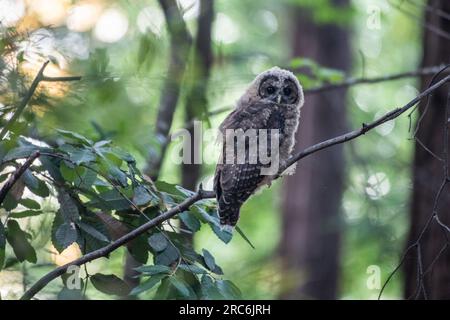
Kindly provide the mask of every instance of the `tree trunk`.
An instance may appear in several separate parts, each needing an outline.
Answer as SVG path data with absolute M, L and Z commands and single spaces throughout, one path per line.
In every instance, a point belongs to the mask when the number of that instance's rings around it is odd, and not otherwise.
M 208 110 L 207 95 L 207 91 L 210 71 L 213 61 L 212 43 L 211 41 L 212 25 L 214 17 L 214 0 L 200 0 L 200 14 L 198 18 L 198 24 L 195 42 L 193 69 L 191 73 L 191 87 L 186 99 L 186 112 L 185 110 L 186 126 L 191 136 L 191 142 L 190 146 L 191 152 L 191 163 L 183 163 L 181 166 L 181 184 L 184 188 L 195 191 L 201 174 L 201 164 L 194 162 L 195 152 L 198 158 L 202 156 L 197 145 L 202 142 L 200 137 L 194 140 L 194 128 L 193 121 L 204 112 Z M 192 237 L 188 237 L 188 241 L 192 242 Z
M 340 212 L 343 189 L 344 169 L 343 146 L 336 146 L 302 160 L 298 165 L 296 174 L 285 179 L 283 190 L 283 230 L 280 251 L 285 270 L 289 277 L 292 286 L 282 293 L 282 298 L 336 299 L 339 259 L 340 237 Z M 308 57 L 327 67 L 348 71 L 350 63 L 350 48 L 348 31 L 343 27 L 331 24 L 319 24 L 312 21 L 311 15 L 303 8 L 294 12 L 294 37 L 293 42 L 294 56 Z M 346 126 L 346 91 L 339 90 L 316 95 L 308 96 L 301 115 L 300 125 L 297 135 L 297 146 L 298 150 L 342 133 Z M 348 0 L 333 1 L 335 6 L 348 6 Z M 293 283 L 291 276 L 295 276 Z
M 416 142 L 413 167 L 413 189 L 411 197 L 410 218 L 410 227 L 407 247 L 415 243 L 429 218 L 432 214 L 436 196 L 445 175 L 443 163 L 423 147 L 424 146 L 443 159 L 445 159 L 444 148 L 444 141 L 448 141 L 448 137 L 444 137 L 444 129 L 447 124 L 445 108 L 450 87 L 446 86 L 434 92 L 427 109 L 425 100 L 418 106 L 419 118 L 424 117 L 418 125 L 417 138 L 422 143 Z M 423 279 L 423 288 L 418 280 L 419 250 L 424 272 L 436 258 L 446 242 L 445 234 L 433 219 L 430 226 L 419 241 L 419 245 L 410 250 L 405 261 L 405 286 L 404 293 L 406 298 L 450 299 L 450 256 L 447 249 L 434 264 L 433 272 L 427 272 Z M 423 39 L 423 53 L 422 66 L 436 65 L 450 62 L 450 42 L 438 35 L 430 29 L 425 29 Z M 447 0 L 431 1 L 427 4 L 438 10 L 426 12 L 425 23 L 448 33 L 450 32 L 450 21 L 435 13 L 439 10 L 450 15 L 450 2 Z M 449 209 L 450 205 L 450 195 L 448 186 L 446 186 L 440 198 L 437 212 L 442 222 L 450 225 Z M 428 87 L 431 77 L 423 77 L 421 84 L 422 91 Z

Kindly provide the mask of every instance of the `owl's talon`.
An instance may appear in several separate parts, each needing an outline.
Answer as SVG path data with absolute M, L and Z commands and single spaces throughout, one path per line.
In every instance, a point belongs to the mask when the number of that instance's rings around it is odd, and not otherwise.
M 232 234 L 234 230 L 234 227 L 230 225 L 221 225 L 220 228 L 220 230 L 228 233 Z

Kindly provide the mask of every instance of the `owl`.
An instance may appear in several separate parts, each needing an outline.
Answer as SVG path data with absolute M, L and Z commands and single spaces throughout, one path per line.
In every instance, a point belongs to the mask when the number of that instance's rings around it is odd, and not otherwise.
M 256 191 L 262 186 L 269 185 L 276 175 L 277 171 L 267 174 L 267 168 L 276 162 L 281 165 L 289 158 L 295 143 L 295 134 L 299 125 L 300 110 L 304 102 L 304 97 L 301 85 L 295 75 L 289 71 L 274 67 L 257 76 L 237 103 L 235 108 L 225 119 L 219 127 L 222 148 L 220 158 L 216 167 L 214 182 L 214 189 L 218 203 L 218 211 L 222 228 L 231 233 L 238 221 L 242 204 Z M 257 137 L 244 137 L 243 149 L 238 147 L 236 131 L 253 133 Z M 269 163 L 259 156 L 265 153 L 270 159 Z M 278 133 L 275 135 L 269 134 L 272 132 Z M 258 152 L 255 156 L 255 147 Z M 267 141 L 262 140 L 263 136 Z

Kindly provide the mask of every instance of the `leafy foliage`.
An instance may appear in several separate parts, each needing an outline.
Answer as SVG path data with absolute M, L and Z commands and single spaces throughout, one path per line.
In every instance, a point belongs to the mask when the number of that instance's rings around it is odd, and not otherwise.
M 107 275 L 98 273 L 90 277 L 90 279 L 95 288 L 104 293 L 111 295 L 126 296 L 130 293 L 130 289 L 128 285 L 121 279 L 114 275 Z
M 37 233 L 25 231 L 28 224 L 21 223 L 37 217 L 52 216 L 52 223 L 49 231 L 52 245 L 60 253 L 76 243 L 83 255 L 104 247 L 117 237 L 117 230 L 101 216 L 106 214 L 112 222 L 126 230 L 134 229 L 193 195 L 192 191 L 161 181 L 154 182 L 143 176 L 137 167 L 135 158 L 105 137 L 95 140 L 79 133 L 64 129 L 54 130 L 50 136 L 30 138 L 33 113 L 26 112 L 14 123 L 5 117 L 8 111 L 14 112 L 14 106 L 28 93 L 25 88 L 26 76 L 20 72 L 20 66 L 23 61 L 23 53 L 17 43 L 28 40 L 14 29 L 2 29 L 0 64 L 7 65 L 3 58 L 6 53 L 16 57 L 17 63 L 6 72 L 7 76 L 0 79 L 2 90 L 0 94 L 19 92 L 19 99 L 1 100 L 11 108 L 3 108 L 0 118 L 3 124 L 9 122 L 11 129 L 0 143 L 1 182 L 7 180 L 25 160 L 38 150 L 41 156 L 23 174 L 8 193 L 2 204 L 1 215 L 6 217 L 0 221 L 0 269 L 11 265 L 6 260 L 10 245 L 14 256 L 8 259 L 37 264 Z M 63 275 L 64 288 L 57 294 L 60 299 L 85 299 L 82 289 L 86 287 L 88 279 L 97 290 L 105 294 L 118 296 L 137 295 L 156 287 L 155 298 L 207 298 L 200 276 L 212 274 L 216 277 L 224 274 L 209 251 L 203 250 L 201 255 L 186 242 L 186 236 L 171 226 L 183 222 L 192 233 L 199 231 L 202 224 L 208 224 L 222 241 L 229 242 L 232 236 L 219 230 L 215 203 L 205 200 L 198 203 L 188 211 L 183 212 L 170 223 L 165 223 L 136 238 L 127 245 L 127 249 L 137 261 L 146 264 L 138 269 L 143 278 L 148 278 L 139 287 L 132 288 L 115 274 L 102 274 L 86 275 L 81 288 L 73 289 L 66 285 L 67 275 Z M 151 65 L 147 52 L 154 50 L 154 38 L 142 37 L 139 59 L 141 64 Z M 103 51 L 97 51 L 98 62 L 93 62 L 91 70 L 96 76 L 106 74 L 107 58 Z M 33 98 L 42 102 L 48 100 L 43 91 Z M 43 207 L 43 203 L 56 201 L 57 205 L 51 209 Z M 104 84 L 112 90 L 111 84 Z
M 76 242 L 84 254 L 103 247 L 112 241 L 112 232 L 104 222 L 98 218 L 97 213 L 107 214 L 116 221 L 130 228 L 135 228 L 193 195 L 193 192 L 176 185 L 158 181 L 154 182 L 144 177 L 137 168 L 135 159 L 128 153 L 117 147 L 109 140 L 94 141 L 74 132 L 63 130 L 56 130 L 56 143 L 51 146 L 43 141 L 38 143 L 14 134 L 0 145 L 3 152 L 1 167 L 13 164 L 16 168 L 25 159 L 35 152 L 40 151 L 39 163 L 33 164 L 16 184 L 22 188 L 8 198 L 8 205 L 3 207 L 8 215 L 6 228 L 0 223 L 0 266 L 4 264 L 6 239 L 19 262 L 37 263 L 36 251 L 31 244 L 32 236 L 20 227 L 19 219 L 52 214 L 43 210 L 41 204 L 43 199 L 52 197 L 57 199 L 59 207 L 55 212 L 51 229 L 51 241 L 55 249 L 60 253 Z M 135 239 L 127 246 L 130 252 L 139 262 L 148 263 L 148 256 L 152 257 L 151 263 L 137 269 L 144 279 L 148 277 L 139 287 L 131 288 L 115 275 L 95 274 L 88 278 L 97 290 L 109 295 L 123 296 L 142 294 L 156 287 L 155 298 L 205 299 L 218 298 L 239 298 L 238 290 L 225 289 L 235 286 L 218 278 L 223 272 L 210 252 L 203 248 L 201 255 L 188 245 L 183 235 L 168 224 L 165 228 L 158 227 Z M 231 240 L 231 235 L 220 230 L 214 201 L 201 200 L 188 211 L 183 212 L 175 219 L 184 222 L 191 232 L 196 232 L 206 223 L 225 244 Z M 57 296 L 67 299 L 82 298 L 81 291 L 64 289 Z M 24 188 L 34 194 L 34 198 L 23 198 Z M 4 179 L 8 178 L 13 171 L 8 171 Z

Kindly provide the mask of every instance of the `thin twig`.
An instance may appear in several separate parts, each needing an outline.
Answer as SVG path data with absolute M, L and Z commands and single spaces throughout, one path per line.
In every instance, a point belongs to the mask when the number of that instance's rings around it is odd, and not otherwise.
M 287 161 L 281 168 L 281 173 L 296 162 L 305 157 L 320 150 L 336 145 L 352 140 L 362 135 L 386 122 L 396 118 L 417 104 L 421 100 L 445 84 L 450 81 L 450 76 L 447 76 L 428 88 L 404 106 L 393 110 L 387 113 L 369 124 L 364 124 L 358 129 L 319 143 L 307 148 L 291 157 Z
M 21 101 L 16 111 L 11 118 L 6 124 L 3 128 L 0 133 L 0 140 L 3 140 L 4 137 L 13 124 L 17 120 L 24 110 L 28 103 L 31 99 L 37 87 L 42 79 L 44 70 L 46 68 L 50 61 L 46 61 L 42 66 L 38 72 L 24 98 Z
M 4 200 L 7 194 L 14 185 L 20 178 L 23 174 L 32 164 L 34 160 L 40 156 L 40 152 L 36 151 L 11 175 L 7 181 L 3 186 L 0 191 L 0 205 Z
M 375 84 L 375 83 L 391 81 L 407 78 L 417 77 L 431 75 L 435 74 L 441 70 L 446 66 L 444 65 L 435 66 L 427 67 L 421 69 L 389 75 L 382 76 L 378 77 L 367 78 L 363 77 L 359 78 L 350 78 L 338 83 L 325 84 L 319 86 L 304 90 L 304 94 L 312 94 L 330 90 L 341 89 L 361 84 Z
M 46 68 L 50 61 L 44 62 L 33 81 L 26 95 L 24 96 L 12 117 L 11 118 L 2 129 L 0 132 L 0 140 L 3 140 L 6 134 L 14 123 L 15 123 L 22 113 L 28 104 L 35 92 L 40 82 L 44 81 L 49 82 L 55 82 L 60 81 L 58 82 L 76 81 L 81 79 L 81 76 L 67 77 L 48 77 L 43 74 Z
M 338 83 L 328 83 L 322 84 L 316 87 L 304 89 L 304 93 L 305 95 L 318 93 L 351 87 L 362 84 L 374 84 L 384 82 L 399 80 L 407 78 L 419 77 L 433 75 L 439 75 L 436 73 L 440 73 L 450 66 L 442 64 L 443 65 L 432 66 L 419 69 L 411 71 L 396 73 L 394 74 L 376 77 L 370 77 L 348 78 Z M 212 110 L 207 113 L 208 117 L 219 115 L 232 109 L 232 106 L 227 106 Z M 185 129 L 189 129 L 194 125 L 191 121 Z
M 82 77 L 80 76 L 71 76 L 53 77 L 43 76 L 41 80 L 41 81 L 46 82 L 63 82 L 78 81 L 82 79 Z

